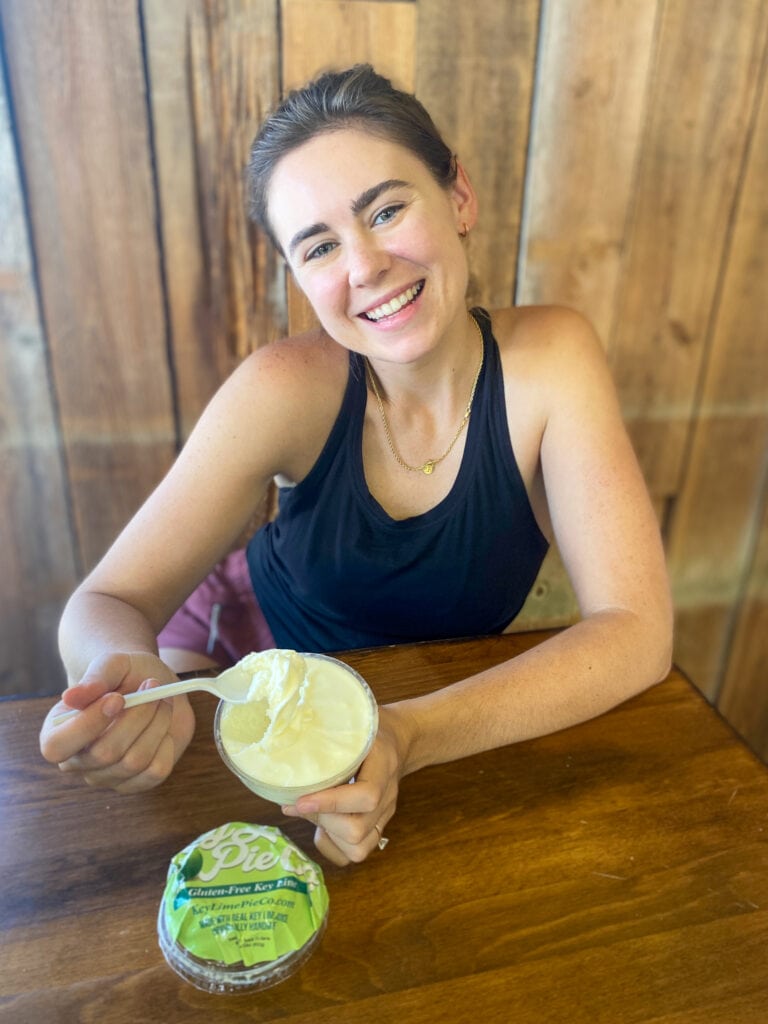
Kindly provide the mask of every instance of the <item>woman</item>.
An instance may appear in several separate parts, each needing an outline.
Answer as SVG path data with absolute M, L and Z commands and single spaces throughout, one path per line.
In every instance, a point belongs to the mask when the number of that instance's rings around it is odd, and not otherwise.
M 48 716 L 40 738 L 44 757 L 95 785 L 136 793 L 165 779 L 193 736 L 193 715 L 185 697 L 123 711 L 123 692 L 173 679 L 183 651 L 158 653 L 157 638 L 175 611 L 236 543 L 273 478 L 281 485 L 281 513 L 248 546 L 248 565 L 255 592 L 277 646 L 321 650 L 501 631 L 515 617 L 536 575 L 550 538 L 556 539 L 579 601 L 582 620 L 527 653 L 433 694 L 381 708 L 379 735 L 355 783 L 302 799 L 284 812 L 315 821 L 317 849 L 338 865 L 365 859 L 396 809 L 399 779 L 419 768 L 558 730 L 601 713 L 665 677 L 670 659 L 672 610 L 656 520 L 626 433 L 600 345 L 581 316 L 561 308 L 466 309 L 468 270 L 463 241 L 477 220 L 477 201 L 467 174 L 445 145 L 423 107 L 365 66 L 325 75 L 288 98 L 257 135 L 249 168 L 254 217 L 266 228 L 319 318 L 321 328 L 259 349 L 244 361 L 211 402 L 172 470 L 68 603 L 61 624 L 61 650 L 71 684 L 64 701 L 82 713 L 56 727 Z M 258 603 L 250 595 L 249 622 L 258 631 Z

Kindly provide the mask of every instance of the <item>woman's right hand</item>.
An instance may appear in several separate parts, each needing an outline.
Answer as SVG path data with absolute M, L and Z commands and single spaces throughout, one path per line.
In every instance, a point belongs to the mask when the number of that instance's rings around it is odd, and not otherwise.
M 156 655 L 141 653 L 113 653 L 94 659 L 80 682 L 68 689 L 46 717 L 40 734 L 40 748 L 45 759 L 58 765 L 62 771 L 78 774 L 88 785 L 113 789 L 122 793 L 134 793 L 153 788 L 168 776 L 191 740 L 194 729 L 194 715 L 186 696 L 152 702 L 125 711 L 122 695 L 137 690 L 149 679 L 157 685 L 175 680 L 176 676 Z M 54 724 L 55 716 L 74 708 L 80 712 L 63 723 Z

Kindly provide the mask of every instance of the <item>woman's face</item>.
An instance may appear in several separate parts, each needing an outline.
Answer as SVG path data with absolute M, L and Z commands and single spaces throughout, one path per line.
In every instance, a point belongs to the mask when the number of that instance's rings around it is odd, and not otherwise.
M 268 208 L 271 225 L 297 282 L 309 300 L 325 330 L 343 346 L 375 358 L 408 364 L 431 351 L 447 332 L 466 328 L 467 263 L 459 236 L 462 225 L 472 226 L 476 217 L 474 192 L 460 169 L 456 184 L 448 190 L 439 186 L 424 163 L 407 148 L 358 129 L 346 129 L 320 134 L 282 158 L 273 172 L 268 193 Z

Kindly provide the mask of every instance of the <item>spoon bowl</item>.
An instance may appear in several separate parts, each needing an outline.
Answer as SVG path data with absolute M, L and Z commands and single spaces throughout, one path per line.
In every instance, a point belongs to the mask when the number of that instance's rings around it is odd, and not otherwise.
M 137 691 L 124 695 L 125 709 L 194 691 L 203 691 L 208 692 L 229 703 L 246 703 L 253 678 L 253 669 L 246 669 L 238 663 L 215 677 L 197 677 L 178 681 L 143 690 Z M 79 714 L 79 709 L 73 709 L 55 716 L 52 724 L 57 725 Z

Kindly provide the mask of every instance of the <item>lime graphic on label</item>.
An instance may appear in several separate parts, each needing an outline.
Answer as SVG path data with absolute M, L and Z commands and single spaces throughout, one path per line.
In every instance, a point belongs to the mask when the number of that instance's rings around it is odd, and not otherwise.
M 179 874 L 183 879 L 188 880 L 195 878 L 203 866 L 203 857 L 202 852 L 195 847 L 181 864 L 179 868 Z

